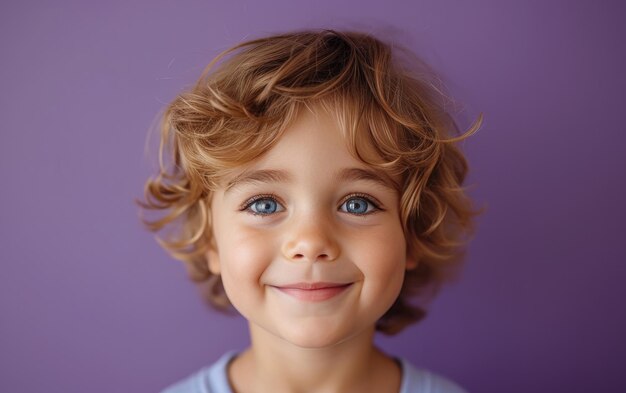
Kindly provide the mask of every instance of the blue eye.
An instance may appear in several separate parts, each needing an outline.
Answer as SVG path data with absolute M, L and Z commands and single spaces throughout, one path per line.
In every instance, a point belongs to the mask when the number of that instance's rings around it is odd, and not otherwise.
M 362 197 L 351 197 L 342 204 L 341 209 L 346 212 L 357 215 L 364 215 L 380 209 L 374 203 L 366 198 Z
M 262 197 L 252 201 L 246 206 L 246 210 L 250 210 L 252 214 L 259 215 L 270 215 L 279 211 L 282 211 L 282 207 L 275 199 L 268 197 Z

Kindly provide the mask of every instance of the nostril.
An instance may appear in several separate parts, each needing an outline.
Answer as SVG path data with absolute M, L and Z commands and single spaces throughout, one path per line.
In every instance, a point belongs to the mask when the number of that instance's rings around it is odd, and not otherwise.
M 326 260 L 330 259 L 329 255 L 324 253 L 325 254 L 320 254 L 313 260 Z M 291 257 L 294 259 L 306 259 L 305 255 L 300 253 L 296 254 L 295 254 Z

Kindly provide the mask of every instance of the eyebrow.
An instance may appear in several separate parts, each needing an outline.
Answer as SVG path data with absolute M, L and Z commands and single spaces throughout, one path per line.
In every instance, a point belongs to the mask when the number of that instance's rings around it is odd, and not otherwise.
M 253 171 L 243 172 L 227 182 L 225 189 L 225 194 L 233 188 L 245 184 L 262 183 L 288 183 L 293 181 L 293 176 L 286 171 L 280 170 L 255 170 Z M 345 168 L 339 172 L 335 179 L 337 182 L 360 181 L 368 181 L 373 182 L 383 187 L 396 191 L 398 187 L 393 180 L 387 175 L 378 171 L 362 168 Z
M 292 176 L 285 171 L 279 170 L 256 170 L 254 171 L 244 172 L 235 177 L 228 182 L 225 188 L 225 192 L 227 192 L 236 186 L 251 183 L 283 183 L 292 181 Z
M 369 169 L 359 168 L 346 168 L 339 172 L 337 179 L 339 181 L 357 181 L 361 180 L 370 181 L 378 184 L 386 188 L 396 191 L 396 185 L 392 179 L 387 175 L 379 171 Z

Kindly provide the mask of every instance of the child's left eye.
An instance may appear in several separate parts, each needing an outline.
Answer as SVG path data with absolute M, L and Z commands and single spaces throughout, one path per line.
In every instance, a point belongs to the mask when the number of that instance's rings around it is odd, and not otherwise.
M 372 213 L 381 210 L 379 206 L 371 200 L 363 196 L 351 196 L 341 205 L 340 209 L 345 212 L 356 215 L 364 215 Z

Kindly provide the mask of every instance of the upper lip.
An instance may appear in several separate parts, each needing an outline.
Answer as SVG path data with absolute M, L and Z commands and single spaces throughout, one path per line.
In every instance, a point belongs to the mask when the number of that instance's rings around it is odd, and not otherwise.
M 313 282 L 309 283 L 305 282 L 298 282 L 300 283 L 295 283 L 283 285 L 278 285 L 277 287 L 285 289 L 293 289 L 310 290 L 314 290 L 318 289 L 338 287 L 345 286 L 352 283 L 344 283 L 322 282 Z

